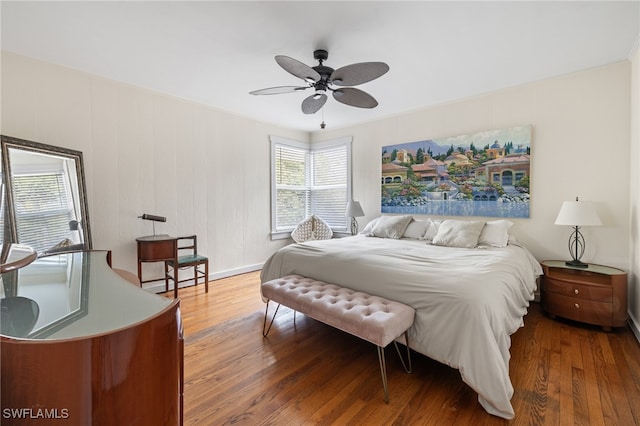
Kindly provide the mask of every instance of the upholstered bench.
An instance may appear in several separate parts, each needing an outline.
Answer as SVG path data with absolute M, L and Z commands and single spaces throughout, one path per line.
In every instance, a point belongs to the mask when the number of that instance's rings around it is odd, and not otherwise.
M 385 402 L 389 402 L 384 348 L 393 341 L 406 373 L 411 373 L 410 349 L 407 331 L 414 321 L 415 309 L 404 304 L 313 279 L 297 275 L 290 275 L 263 283 L 261 289 L 263 297 L 267 299 L 267 303 L 263 325 L 263 334 L 266 338 L 281 304 L 333 327 L 373 343 L 377 346 L 385 398 Z M 395 340 L 404 334 L 407 351 L 407 364 L 403 358 Z M 279 303 L 267 328 L 269 301 Z

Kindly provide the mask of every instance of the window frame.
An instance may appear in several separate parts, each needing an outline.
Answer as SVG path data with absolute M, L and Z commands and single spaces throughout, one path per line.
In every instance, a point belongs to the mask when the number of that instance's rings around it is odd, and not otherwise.
M 270 150 L 270 155 L 271 163 L 270 167 L 271 205 L 271 240 L 290 238 L 292 232 L 296 226 L 278 229 L 277 224 L 277 189 L 275 171 L 276 173 L 276 150 L 278 146 L 284 146 L 307 151 L 310 155 L 306 156 L 305 165 L 307 176 L 312 176 L 312 172 L 308 169 L 313 167 L 312 153 L 317 150 L 325 150 L 334 147 L 340 147 L 344 146 L 346 150 L 346 183 L 345 204 L 352 199 L 352 137 L 346 137 L 313 143 L 302 142 L 277 136 L 271 135 L 270 140 L 271 145 Z M 336 227 L 332 226 L 332 231 L 337 235 L 343 234 L 350 235 L 349 229 L 349 221 L 346 219 L 344 227 Z M 307 197 L 306 204 L 306 211 L 312 215 L 310 197 Z M 305 185 L 309 194 L 313 191 L 312 182 L 308 181 Z

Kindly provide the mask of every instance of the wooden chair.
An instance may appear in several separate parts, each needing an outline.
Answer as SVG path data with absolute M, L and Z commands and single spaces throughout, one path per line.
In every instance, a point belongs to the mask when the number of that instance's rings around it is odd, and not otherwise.
M 200 278 L 204 278 L 205 292 L 208 293 L 208 272 L 209 262 L 207 257 L 197 253 L 197 235 L 189 235 L 191 236 L 178 237 L 176 243 L 176 259 L 165 260 L 165 289 L 169 292 L 169 280 L 173 281 L 174 285 L 174 298 L 177 298 L 179 283 L 191 280 L 193 279 L 197 286 Z M 189 278 L 179 279 L 178 274 L 179 269 L 193 268 L 193 277 Z M 201 269 L 201 265 L 204 265 L 204 270 Z

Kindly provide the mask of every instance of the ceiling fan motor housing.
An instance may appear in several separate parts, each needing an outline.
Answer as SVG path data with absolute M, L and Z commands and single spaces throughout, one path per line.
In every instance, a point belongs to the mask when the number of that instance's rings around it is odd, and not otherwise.
M 315 51 L 314 52 L 314 58 L 320 62 L 320 64 L 316 66 L 312 67 L 322 78 L 322 79 L 325 89 L 327 84 L 330 77 L 334 71 L 334 69 L 330 67 L 323 65 L 323 61 L 328 58 L 328 51 L 320 49 Z M 318 87 L 315 88 L 318 89 Z
M 323 80 L 328 80 L 332 73 L 333 73 L 334 69 L 330 67 L 322 65 L 318 65 L 318 66 L 311 67 L 319 74 L 320 74 Z

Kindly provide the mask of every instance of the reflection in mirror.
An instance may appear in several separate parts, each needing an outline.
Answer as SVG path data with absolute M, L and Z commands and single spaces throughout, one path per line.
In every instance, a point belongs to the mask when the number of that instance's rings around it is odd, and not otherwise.
M 8 255 L 8 248 L 9 244 L 5 245 L 4 243 L 5 239 L 5 235 L 10 236 L 9 220 L 8 222 L 7 217 L 8 212 L 6 208 L 5 193 L 6 190 L 4 173 L 2 173 L 2 161 L 0 161 L 0 230 L 0 243 L 1 247 L 0 254 L 0 263 L 4 263 Z
M 0 273 L 4 273 L 10 271 L 22 268 L 28 265 L 37 258 L 37 254 L 33 248 L 29 246 L 15 243 L 11 244 L 8 243 L 2 246 L 2 255 L 0 259 Z
M 2 312 L 0 328 L 0 334 L 13 337 L 44 338 L 50 336 L 87 315 L 88 311 L 88 295 L 87 284 L 89 280 L 90 266 L 85 253 L 69 253 L 39 258 L 27 268 L 1 273 L 0 301 Z
M 2 164 L 6 190 L 7 224 L 3 242 L 18 242 L 32 247 L 40 255 L 57 252 L 92 248 L 81 152 L 9 137 L 2 135 Z

